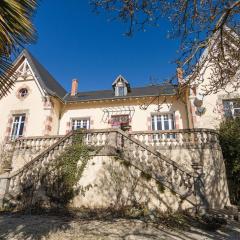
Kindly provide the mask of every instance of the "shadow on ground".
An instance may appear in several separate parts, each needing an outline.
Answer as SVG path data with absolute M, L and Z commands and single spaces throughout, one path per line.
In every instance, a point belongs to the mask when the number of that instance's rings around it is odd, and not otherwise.
M 171 240 L 175 239 L 180 240 L 201 240 L 214 239 L 223 240 L 227 239 L 236 240 L 240 239 L 240 224 L 235 222 L 222 226 L 215 231 L 209 231 L 208 226 L 200 221 L 189 216 L 185 216 L 177 219 L 173 218 L 152 219 L 143 218 L 135 219 L 114 217 L 109 215 L 100 215 L 93 212 L 86 214 L 75 214 L 67 212 L 63 213 L 58 213 L 41 214 L 28 214 L 28 215 L 20 213 L 9 214 L 5 213 L 0 214 L 0 240 L 16 240 L 29 239 L 34 240 L 47 239 L 52 240 L 75 239 L 80 240 L 99 239 L 140 240 L 147 240 L 164 239 Z

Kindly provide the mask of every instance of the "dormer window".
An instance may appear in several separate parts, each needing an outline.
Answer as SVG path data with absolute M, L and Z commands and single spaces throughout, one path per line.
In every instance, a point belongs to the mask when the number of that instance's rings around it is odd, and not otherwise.
M 130 90 L 130 85 L 127 80 L 120 75 L 120 77 L 119 75 L 115 81 L 114 81 L 112 85 L 113 87 L 115 96 L 119 96 L 122 97 L 127 95 Z
M 121 86 L 116 88 L 118 88 L 118 96 L 124 96 L 125 94 L 124 95 L 125 90 L 124 92 L 125 88 L 126 87 Z

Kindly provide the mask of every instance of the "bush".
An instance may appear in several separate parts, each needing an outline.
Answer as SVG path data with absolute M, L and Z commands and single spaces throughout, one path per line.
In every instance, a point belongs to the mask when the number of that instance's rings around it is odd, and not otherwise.
M 232 204 L 240 205 L 240 118 L 237 118 L 233 119 L 229 119 L 221 123 L 219 132 L 220 134 L 220 143 L 225 161 L 226 171 L 229 189 L 230 195 L 230 199 Z

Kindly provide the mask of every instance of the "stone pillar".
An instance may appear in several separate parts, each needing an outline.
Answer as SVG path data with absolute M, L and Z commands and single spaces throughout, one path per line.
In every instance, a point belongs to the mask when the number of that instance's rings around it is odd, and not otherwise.
M 202 215 L 204 215 L 208 209 L 209 207 L 209 205 L 206 198 L 204 184 L 204 179 L 203 166 L 198 163 L 194 163 L 193 162 L 192 167 L 196 176 L 194 180 L 194 186 L 196 201 L 197 209 L 197 214 Z
M 115 156 L 117 155 L 118 145 L 118 141 L 117 136 L 118 138 L 117 132 L 113 131 L 114 132 L 110 132 L 108 138 L 107 144 L 104 147 L 102 154 L 108 156 Z

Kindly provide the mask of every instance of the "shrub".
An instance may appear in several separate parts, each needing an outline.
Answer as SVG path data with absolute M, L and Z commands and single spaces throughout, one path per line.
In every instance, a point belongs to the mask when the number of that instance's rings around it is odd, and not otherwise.
M 240 118 L 236 118 L 234 119 L 228 119 L 221 123 L 219 132 L 220 134 L 220 143 L 225 161 L 226 171 L 229 189 L 231 203 L 234 204 L 240 205 Z

